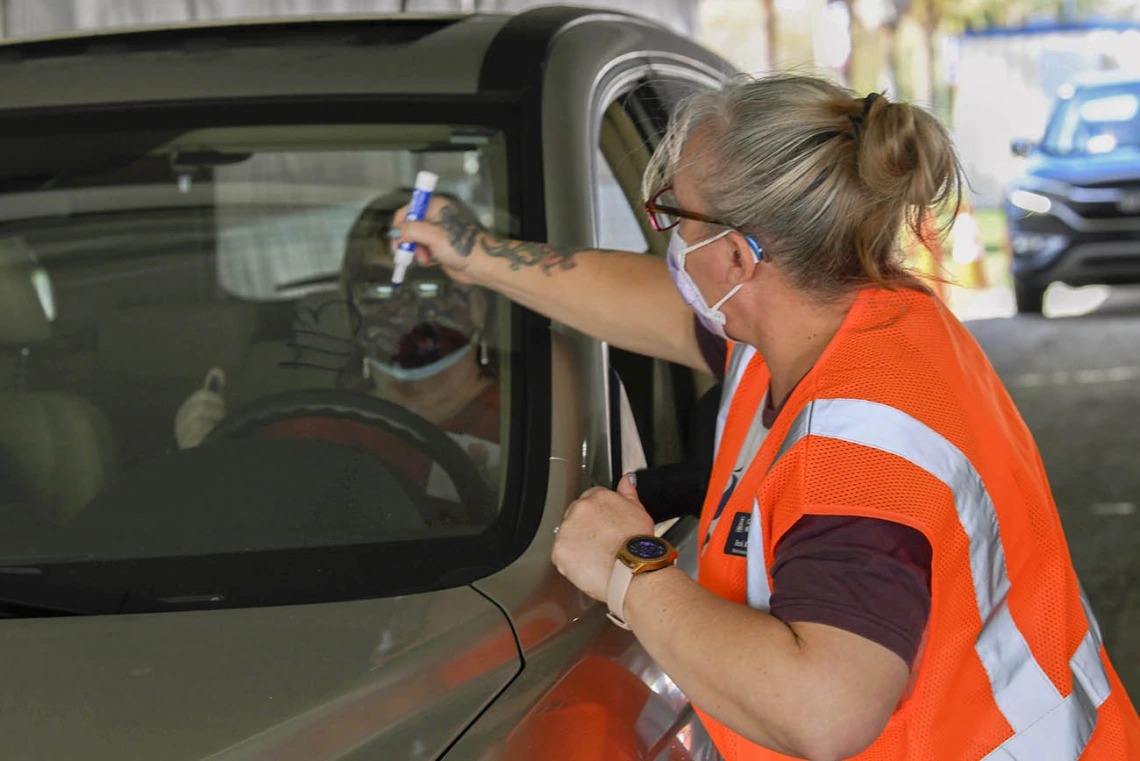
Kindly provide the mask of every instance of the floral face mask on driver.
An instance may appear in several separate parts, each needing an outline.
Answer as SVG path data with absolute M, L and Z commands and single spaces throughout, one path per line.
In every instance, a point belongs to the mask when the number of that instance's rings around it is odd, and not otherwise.
M 470 295 L 465 287 L 446 281 L 408 281 L 398 289 L 385 282 L 359 283 L 353 287 L 354 302 L 361 315 L 361 327 L 357 339 L 362 345 L 369 371 L 377 371 L 398 381 L 422 380 L 439 374 L 470 352 L 479 332 L 472 315 Z

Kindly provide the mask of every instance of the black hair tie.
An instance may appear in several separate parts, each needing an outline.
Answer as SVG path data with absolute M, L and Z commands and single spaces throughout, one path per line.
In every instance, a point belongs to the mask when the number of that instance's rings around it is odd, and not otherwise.
M 848 116 L 852 123 L 854 131 L 854 136 L 857 141 L 860 139 L 864 122 L 875 102 L 882 95 L 873 92 L 867 95 L 863 100 L 863 107 L 860 116 Z

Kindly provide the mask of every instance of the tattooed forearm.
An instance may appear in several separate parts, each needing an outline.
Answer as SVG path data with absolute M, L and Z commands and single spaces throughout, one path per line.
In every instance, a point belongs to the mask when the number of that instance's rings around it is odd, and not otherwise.
M 449 241 L 457 253 L 464 257 L 469 257 L 482 230 L 478 223 L 474 221 L 450 204 L 442 208 L 439 225 L 445 230 L 448 235 Z
M 535 243 L 511 240 L 498 240 L 487 237 L 482 243 L 488 256 L 505 259 L 509 262 L 511 270 L 517 270 L 523 267 L 541 267 L 545 274 L 550 275 L 553 269 L 568 270 L 576 266 L 574 259 L 577 251 L 542 243 Z

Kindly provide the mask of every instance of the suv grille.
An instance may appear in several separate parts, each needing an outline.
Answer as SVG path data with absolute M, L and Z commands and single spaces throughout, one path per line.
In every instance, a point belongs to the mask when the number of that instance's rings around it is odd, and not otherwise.
M 1069 205 L 1081 216 L 1091 219 L 1105 219 L 1140 216 L 1140 183 L 1133 182 L 1125 183 L 1092 183 L 1082 187 L 1089 189 L 1104 190 L 1114 189 L 1119 191 L 1117 199 L 1112 201 L 1104 201 L 1082 202 L 1070 200 Z M 1079 198 L 1080 186 L 1074 189 Z

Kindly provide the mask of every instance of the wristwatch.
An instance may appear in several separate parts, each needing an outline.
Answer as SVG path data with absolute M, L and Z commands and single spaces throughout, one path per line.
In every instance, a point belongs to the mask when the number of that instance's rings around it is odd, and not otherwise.
M 630 584 L 634 576 L 668 567 L 676 561 L 678 554 L 671 544 L 663 539 L 652 535 L 636 535 L 626 540 L 619 551 L 610 578 L 607 595 L 608 617 L 616 625 L 627 630 L 630 628 L 622 618 L 624 600 Z

